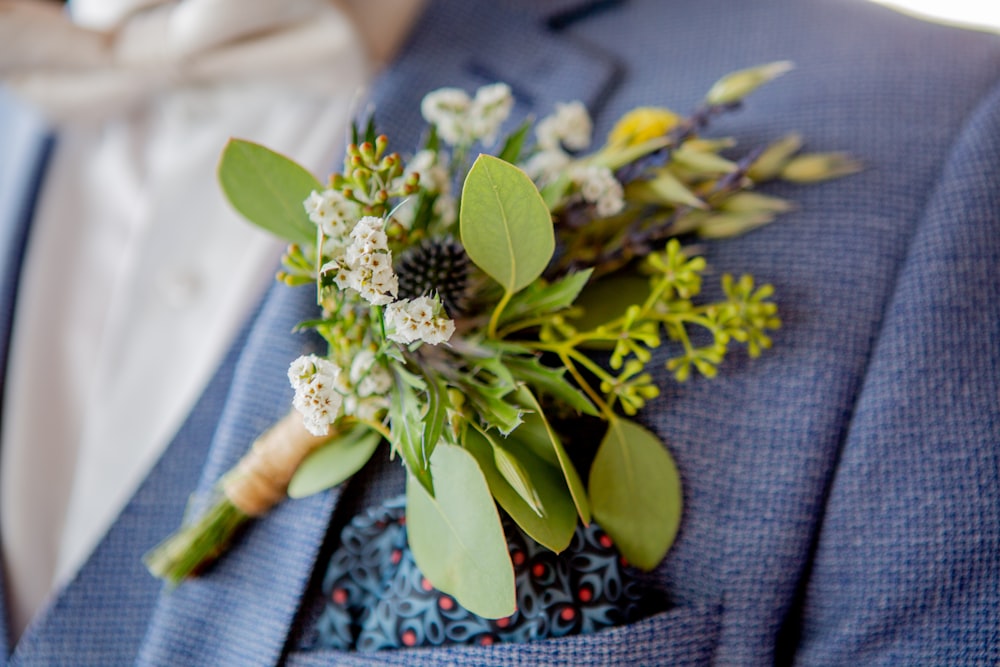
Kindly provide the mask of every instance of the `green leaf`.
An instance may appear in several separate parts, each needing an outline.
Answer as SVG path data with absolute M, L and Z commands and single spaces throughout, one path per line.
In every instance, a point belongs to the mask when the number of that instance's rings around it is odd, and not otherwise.
M 564 309 L 572 305 L 589 280 L 594 269 L 587 269 L 569 275 L 553 283 L 546 284 L 542 281 L 535 281 L 512 298 L 504 310 L 500 320 L 501 324 L 529 317 L 551 313 Z
M 421 379 L 398 367 L 394 369 L 395 387 L 391 394 L 389 410 L 389 416 L 391 424 L 392 444 L 402 457 L 410 473 L 423 484 L 429 494 L 434 494 L 434 487 L 430 470 L 429 457 L 423 446 L 424 429 L 422 403 L 415 390 L 415 385 L 424 385 Z
M 620 551 L 629 562 L 645 570 L 651 570 L 658 565 L 675 539 L 680 520 L 682 500 L 680 478 L 672 458 L 658 438 L 639 424 L 622 418 L 617 418 L 612 421 L 595 457 L 590 473 L 589 488 L 594 518 L 616 543 Z
M 505 449 L 502 445 L 494 444 L 493 451 L 493 457 L 496 468 L 507 483 L 528 506 L 539 518 L 544 516 L 540 499 L 529 475 L 516 456 Z
M 573 320 L 574 327 L 582 331 L 588 331 L 611 322 L 623 316 L 630 306 L 643 304 L 650 293 L 650 282 L 648 278 L 634 273 L 625 272 L 605 277 L 587 286 L 576 301 L 575 305 L 583 308 L 583 314 Z M 612 343 L 607 345 L 607 349 L 614 347 Z M 593 347 L 592 343 L 587 345 Z
M 683 205 L 700 209 L 707 208 L 706 204 L 693 193 L 690 189 L 668 170 L 660 169 L 654 178 L 648 181 L 637 183 L 634 187 L 638 189 L 648 190 L 651 195 L 659 201 L 667 205 Z
M 577 512 L 584 524 L 589 524 L 591 520 L 591 507 L 581 479 L 559 438 L 545 417 L 542 409 L 535 396 L 529 390 L 523 389 L 517 395 L 521 400 L 535 411 L 531 416 L 541 419 L 551 447 L 555 453 L 563 476 L 568 487 Z
M 554 232 L 550 213 L 533 182 L 518 168 L 493 156 L 480 155 L 469 172 L 463 188 L 460 221 L 461 241 L 471 260 L 509 293 L 517 292 L 538 278 L 547 266 L 554 251 Z
M 327 443 L 310 454 L 297 469 L 291 480 L 286 494 L 293 499 L 302 498 L 333 487 L 343 482 L 363 467 L 371 457 L 381 441 L 381 435 L 365 426 L 359 425 Z
M 485 479 L 474 457 L 462 448 L 442 443 L 434 452 L 432 466 L 436 482 L 436 494 L 432 498 L 422 484 L 409 477 L 407 485 L 407 521 L 408 539 L 415 560 L 420 570 L 436 588 L 455 597 L 460 604 L 471 612 L 487 618 L 502 618 L 512 614 L 516 607 L 513 569 L 499 516 Z
M 423 418 L 423 430 L 422 439 L 424 452 L 427 457 L 431 457 L 433 451 L 444 432 L 447 421 L 447 410 L 450 404 L 444 382 L 429 373 L 425 376 L 427 384 L 427 411 Z
M 316 227 L 309 219 L 302 203 L 313 190 L 322 190 L 323 186 L 307 170 L 288 158 L 258 144 L 243 140 L 231 139 L 224 149 L 218 169 L 218 177 L 223 191 L 234 208 L 252 223 L 288 241 L 308 245 L 316 242 Z
M 497 156 L 500 159 L 511 164 L 515 164 L 519 161 L 523 148 L 527 134 L 532 126 L 531 120 L 526 120 L 515 130 L 508 136 Z
M 485 424 L 492 428 L 496 428 L 501 434 L 507 435 L 521 424 L 523 411 L 499 395 L 497 390 L 481 384 L 464 384 L 463 388 L 467 398 Z
M 560 207 L 566 194 L 569 190 L 573 183 L 572 179 L 567 175 L 563 174 L 555 180 L 549 183 L 542 188 L 541 193 L 544 203 L 551 212 Z
M 553 369 L 545 366 L 535 357 L 521 357 L 509 356 L 504 359 L 508 367 L 517 379 L 527 384 L 540 393 L 550 396 L 564 403 L 578 412 L 593 416 L 599 416 L 599 412 L 587 396 L 567 381 L 564 377 L 566 368 Z
M 555 552 L 561 552 L 569 545 L 575 530 L 577 513 L 560 471 L 537 456 L 526 446 L 516 439 L 510 438 L 504 441 L 503 448 L 496 444 L 493 437 L 470 428 L 465 434 L 465 448 L 476 458 L 493 495 L 503 508 L 524 531 L 538 543 Z M 506 456 L 516 458 L 529 481 L 533 494 L 537 496 L 538 512 L 525 500 L 524 495 L 516 490 L 498 468 L 495 452 L 502 449 Z

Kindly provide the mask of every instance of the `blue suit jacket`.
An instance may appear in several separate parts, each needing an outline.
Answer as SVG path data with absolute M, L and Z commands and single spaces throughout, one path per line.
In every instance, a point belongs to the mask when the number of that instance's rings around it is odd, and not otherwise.
M 287 332 L 309 313 L 311 295 L 282 287 L 272 290 L 175 440 L 81 573 L 13 648 L 0 641 L 10 665 L 149 665 L 498 664 L 994 664 L 1000 661 L 1000 317 L 1000 42 L 995 37 L 927 25 L 857 0 L 732 0 L 592 2 L 576 0 L 433 1 L 397 64 L 380 77 L 374 96 L 382 126 L 402 148 L 416 142 L 420 96 L 438 86 L 508 81 L 521 101 L 519 113 L 546 114 L 556 100 L 583 99 L 595 113 L 600 133 L 622 112 L 639 104 L 666 104 L 688 111 L 718 75 L 761 62 L 792 58 L 799 68 L 752 98 L 744 111 L 721 120 L 713 130 L 756 145 L 797 128 L 815 150 L 847 150 L 868 165 L 862 174 L 813 188 L 773 187 L 800 202 L 797 212 L 740 239 L 706 246 L 709 262 L 717 271 L 749 272 L 775 285 L 784 321 L 774 351 L 752 362 L 738 356 L 713 380 L 674 384 L 663 374 L 664 393 L 641 416 L 669 444 L 683 475 L 686 508 L 678 543 L 647 583 L 668 610 L 635 624 L 588 636 L 491 647 L 399 651 L 371 656 L 296 649 L 303 599 L 335 511 L 356 502 L 339 490 L 283 505 L 241 536 L 238 547 L 204 577 L 165 594 L 139 562 L 142 554 L 177 525 L 191 491 L 205 492 L 256 436 L 289 408 L 285 368 L 308 342 Z M 5 353 L 18 271 L 44 154 L 44 127 L 5 99 L 0 107 L 0 346 Z M 394 485 L 373 483 L 365 498 L 375 501 Z

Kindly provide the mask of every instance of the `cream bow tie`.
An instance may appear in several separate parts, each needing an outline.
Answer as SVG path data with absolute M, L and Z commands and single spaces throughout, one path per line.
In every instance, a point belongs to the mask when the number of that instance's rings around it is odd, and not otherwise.
M 102 30 L 79 26 L 55 3 L 19 0 L 0 2 L 0 79 L 17 94 L 38 106 L 54 121 L 88 121 L 124 112 L 161 91 L 220 82 L 271 83 L 300 92 L 322 94 L 335 90 L 345 68 L 367 67 L 366 47 L 342 7 L 328 0 L 121 0 L 103 5 L 103 12 L 86 11 L 87 3 L 80 3 L 77 20 L 110 28 Z

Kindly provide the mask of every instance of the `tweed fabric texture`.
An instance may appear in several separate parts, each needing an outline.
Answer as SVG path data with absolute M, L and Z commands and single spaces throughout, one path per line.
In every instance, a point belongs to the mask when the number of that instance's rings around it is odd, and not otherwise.
M 374 86 L 378 121 L 400 150 L 417 144 L 419 98 L 432 87 L 507 80 L 522 100 L 514 114 L 547 114 L 556 100 L 583 99 L 593 108 L 599 137 L 623 111 L 640 104 L 669 104 L 681 112 L 691 109 L 714 79 L 727 71 L 770 60 L 791 59 L 799 66 L 714 125 L 711 132 L 755 145 L 799 129 L 812 150 L 844 150 L 866 161 L 864 173 L 816 187 L 772 186 L 765 191 L 794 198 L 799 208 L 779 222 L 735 240 L 703 245 L 714 272 L 748 272 L 775 286 L 784 326 L 775 337 L 775 349 L 753 362 L 738 353 L 714 379 L 675 384 L 663 375 L 663 393 L 641 416 L 669 445 L 683 477 L 685 510 L 677 544 L 644 584 L 670 610 L 627 626 L 587 635 L 513 645 L 380 652 L 374 657 L 335 651 L 299 652 L 288 638 L 304 622 L 301 597 L 314 578 L 315 557 L 336 545 L 336 532 L 326 535 L 332 512 L 344 502 L 338 492 L 288 504 L 253 526 L 205 578 L 159 598 L 153 612 L 85 620 L 88 599 L 104 606 L 125 605 L 145 574 L 115 565 L 140 548 L 113 541 L 67 593 L 79 602 L 60 604 L 36 643 L 17 649 L 18 664 L 115 664 L 127 650 L 105 643 L 117 631 L 140 640 L 138 663 L 155 665 L 488 664 L 994 664 L 1000 660 L 1000 502 L 998 355 L 1000 236 L 1000 119 L 1000 39 L 927 24 L 857 0 L 733 0 L 597 2 L 571 22 L 545 27 L 545 3 L 433 1 L 400 59 Z M 208 459 L 200 487 L 203 492 L 255 436 L 288 408 L 284 369 L 310 342 L 287 333 L 296 321 L 310 317 L 309 295 L 284 288 L 271 292 L 245 343 L 233 356 L 233 382 L 218 422 L 206 418 L 190 461 Z M 362 510 L 399 491 L 397 481 L 363 488 L 348 484 L 352 504 Z M 169 533 L 180 514 L 177 507 L 148 515 L 148 535 Z M 364 473 L 381 477 L 381 460 Z

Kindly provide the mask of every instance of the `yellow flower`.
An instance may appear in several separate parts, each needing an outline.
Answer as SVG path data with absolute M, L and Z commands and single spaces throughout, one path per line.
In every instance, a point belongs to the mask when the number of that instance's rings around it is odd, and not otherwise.
M 638 107 L 627 113 L 618 121 L 609 134 L 608 141 L 608 146 L 621 147 L 635 145 L 654 138 L 664 135 L 676 126 L 680 120 L 680 116 L 668 109 L 655 107 Z

